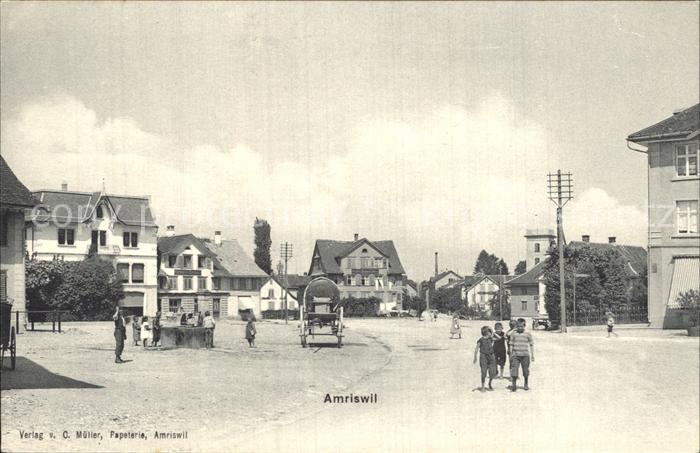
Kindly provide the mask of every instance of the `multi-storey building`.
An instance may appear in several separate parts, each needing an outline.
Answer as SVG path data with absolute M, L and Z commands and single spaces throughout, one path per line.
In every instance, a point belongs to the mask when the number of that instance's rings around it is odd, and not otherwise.
M 677 298 L 679 293 L 692 289 L 700 290 L 700 234 L 698 228 L 698 215 L 700 192 L 699 154 L 700 114 L 700 104 L 677 112 L 660 122 L 627 136 L 627 141 L 640 146 L 629 146 L 633 150 L 646 153 L 648 178 L 648 256 L 648 303 L 649 321 L 653 327 L 682 327 L 681 319 L 677 310 L 678 306 Z
M 279 310 L 284 309 L 284 298 L 285 290 L 287 293 L 287 310 L 298 310 L 299 291 L 303 291 L 310 281 L 310 277 L 304 275 L 288 274 L 285 279 L 284 275 L 275 274 L 269 277 L 260 290 L 261 310 Z
M 243 250 L 236 240 L 223 240 L 220 231 L 216 231 L 213 241 L 207 238 L 198 238 L 191 234 L 175 235 L 174 226 L 168 225 L 165 237 L 158 238 L 159 262 L 159 305 L 164 313 L 175 313 L 181 311 L 188 313 L 211 311 L 214 317 L 234 317 L 252 314 L 260 317 L 260 288 L 268 277 Z
M 526 271 L 531 269 L 541 262 L 547 257 L 547 253 L 551 247 L 556 245 L 556 236 L 553 229 L 528 229 L 525 234 L 526 242 Z
M 463 279 L 463 277 L 451 270 L 446 270 L 430 278 L 429 282 L 430 282 L 432 288 L 435 290 L 448 286 Z
M 364 238 L 360 239 L 356 233 L 354 241 L 316 240 L 308 275 L 315 276 L 326 276 L 335 282 L 339 287 L 342 297 L 366 298 L 375 297 L 381 300 L 379 311 L 388 311 L 395 307 L 401 308 L 403 299 L 406 275 L 392 240 L 372 241 Z
M 465 277 L 461 284 L 462 288 L 461 297 L 467 306 L 478 306 L 483 309 L 490 310 L 490 304 L 507 281 L 514 277 L 503 275 L 477 275 Z
M 32 207 L 38 203 L 27 188 L 22 184 L 9 167 L 4 159 L 0 155 L 0 302 L 11 302 L 12 310 L 20 312 L 20 323 L 24 325 L 25 315 L 25 277 L 24 210 Z
M 128 313 L 154 315 L 157 309 L 157 256 L 156 243 L 157 229 L 150 206 L 149 197 L 113 195 L 102 192 L 81 192 L 69 191 L 65 182 L 60 190 L 40 190 L 33 193 L 41 203 L 26 216 L 26 234 L 27 254 L 34 259 L 45 260 L 60 259 L 68 261 L 82 260 L 93 254 L 112 261 L 123 283 L 125 296 L 119 304 Z

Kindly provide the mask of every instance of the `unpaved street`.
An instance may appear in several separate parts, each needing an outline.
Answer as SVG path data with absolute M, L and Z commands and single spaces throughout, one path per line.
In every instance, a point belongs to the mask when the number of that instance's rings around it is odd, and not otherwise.
M 123 357 L 134 361 L 121 365 L 112 364 L 110 323 L 74 324 L 63 334 L 31 333 L 20 336 L 18 371 L 3 371 L 2 414 L 3 451 L 156 451 L 472 451 L 601 451 L 698 452 L 698 341 L 670 331 L 620 331 L 620 338 L 606 339 L 604 331 L 565 335 L 535 331 L 536 361 L 532 366 L 531 391 L 508 392 L 505 380 L 495 381 L 495 392 L 478 393 L 479 368 L 471 362 L 480 322 L 463 322 L 463 340 L 450 340 L 448 319 L 429 324 L 412 319 L 350 320 L 344 349 L 316 347 L 301 349 L 294 325 L 259 323 L 259 348 L 250 351 L 244 343 L 241 323 L 221 322 L 217 328 L 216 351 L 189 350 L 147 351 L 129 346 Z M 377 395 L 377 403 L 324 403 L 326 395 Z M 149 440 L 109 440 L 109 432 L 145 432 Z M 187 440 L 154 440 L 154 431 L 187 432 Z M 102 440 L 75 440 L 75 432 L 84 430 L 102 433 Z M 44 440 L 20 439 L 19 430 L 44 433 Z M 63 440 L 63 431 L 72 438 Z

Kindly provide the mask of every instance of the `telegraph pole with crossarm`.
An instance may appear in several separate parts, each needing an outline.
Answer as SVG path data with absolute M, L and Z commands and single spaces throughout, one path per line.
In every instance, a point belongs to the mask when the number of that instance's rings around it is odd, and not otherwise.
M 288 286 L 289 288 L 288 279 L 287 264 L 289 259 L 291 259 L 293 255 L 293 244 L 285 242 L 280 245 L 280 256 L 284 263 L 284 298 L 283 296 L 284 304 L 284 308 L 285 324 L 288 324 Z
M 573 181 L 571 173 L 563 173 L 559 169 L 555 175 L 551 173 L 547 175 L 548 181 L 548 194 L 549 198 L 557 207 L 557 235 L 559 266 L 560 290 L 560 313 L 561 332 L 566 334 L 566 310 L 565 287 L 564 264 L 564 251 L 563 208 L 566 203 L 573 198 Z

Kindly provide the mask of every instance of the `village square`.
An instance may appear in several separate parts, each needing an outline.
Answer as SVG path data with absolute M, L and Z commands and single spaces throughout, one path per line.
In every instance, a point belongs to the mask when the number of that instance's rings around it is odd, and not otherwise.
M 700 137 L 697 25 L 697 2 L 670 8 L 605 4 L 596 13 L 590 5 L 482 5 L 374 4 L 122 4 L 2 5 L 2 143 L 0 159 L 1 451 L 284 451 L 465 451 L 696 452 L 700 446 L 700 234 L 698 227 Z M 574 32 L 588 49 L 575 57 L 576 67 L 562 63 L 572 32 L 560 30 L 558 19 L 583 27 L 594 24 L 605 32 L 598 38 Z M 623 80 L 617 60 L 641 70 L 654 58 L 683 66 L 657 85 L 630 71 Z M 641 28 L 661 13 L 691 35 L 679 38 Z M 53 37 L 46 52 L 31 30 Z M 551 93 L 568 90 L 576 110 Z M 615 89 L 636 93 L 633 109 Z M 372 51 L 372 38 L 385 35 L 389 41 Z M 486 22 L 495 30 L 471 33 Z M 610 48 L 599 54 L 597 38 Z

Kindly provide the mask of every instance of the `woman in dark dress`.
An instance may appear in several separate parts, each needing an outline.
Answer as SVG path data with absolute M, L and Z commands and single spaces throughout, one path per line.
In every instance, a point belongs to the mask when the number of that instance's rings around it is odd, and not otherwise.
M 160 340 L 161 328 L 161 324 L 160 320 L 161 316 L 161 312 L 158 310 L 153 320 L 152 327 L 153 336 L 152 341 L 152 346 L 157 346 Z

